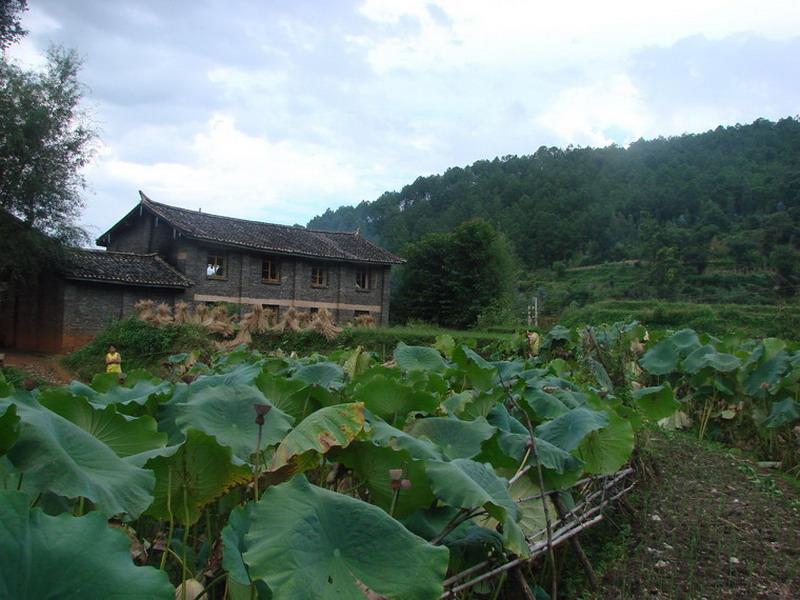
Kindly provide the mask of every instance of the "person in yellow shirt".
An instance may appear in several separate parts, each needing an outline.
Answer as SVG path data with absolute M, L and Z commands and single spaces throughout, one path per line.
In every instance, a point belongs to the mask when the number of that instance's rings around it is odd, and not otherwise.
M 106 373 L 121 373 L 121 356 L 117 351 L 114 345 L 109 345 L 107 354 L 105 358 L 106 368 Z

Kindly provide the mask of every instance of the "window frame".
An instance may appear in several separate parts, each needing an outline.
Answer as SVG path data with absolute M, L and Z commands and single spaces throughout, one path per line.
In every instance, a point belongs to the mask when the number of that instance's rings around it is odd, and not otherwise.
M 330 279 L 329 278 L 329 268 L 325 265 L 317 264 L 313 264 L 311 267 L 311 288 L 328 288 Z M 320 278 L 316 277 L 315 271 L 317 271 L 323 276 Z M 321 283 L 316 280 L 321 279 L 322 281 Z
M 261 282 L 265 284 L 277 285 L 281 284 L 280 262 L 273 257 L 262 257 L 261 266 Z M 265 269 L 266 263 L 270 263 L 270 271 L 275 278 L 271 278 L 265 277 Z
M 206 260 L 206 279 L 213 280 L 228 280 L 228 257 L 227 253 L 213 254 L 208 253 Z M 220 275 L 215 274 L 210 276 L 208 273 L 208 267 L 214 265 L 220 266 L 220 263 L 216 261 L 209 261 L 210 259 L 222 259 L 221 265 L 224 274 Z
M 355 274 L 355 287 L 356 291 L 367 293 L 376 289 L 377 285 L 377 276 L 375 270 L 371 267 L 364 266 L 356 269 Z M 366 286 L 359 285 L 359 279 L 362 274 L 366 285 Z

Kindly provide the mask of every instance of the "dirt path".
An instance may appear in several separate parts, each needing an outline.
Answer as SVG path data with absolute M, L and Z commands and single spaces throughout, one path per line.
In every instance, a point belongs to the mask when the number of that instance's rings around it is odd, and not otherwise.
M 61 384 L 68 383 L 75 379 L 61 364 L 62 355 L 12 351 L 4 351 L 5 355 L 5 365 L 19 369 L 29 374 L 34 378 L 41 379 L 49 383 L 56 384 Z
M 618 511 L 609 515 L 608 521 L 593 540 L 586 540 L 597 569 L 602 576 L 602 590 L 596 594 L 572 591 L 568 596 L 586 599 L 694 599 L 743 598 L 800 599 L 800 484 L 773 470 L 765 469 L 731 451 L 699 443 L 685 434 L 666 435 L 656 434 L 648 442 L 645 453 L 654 469 L 653 475 L 629 499 L 633 512 Z

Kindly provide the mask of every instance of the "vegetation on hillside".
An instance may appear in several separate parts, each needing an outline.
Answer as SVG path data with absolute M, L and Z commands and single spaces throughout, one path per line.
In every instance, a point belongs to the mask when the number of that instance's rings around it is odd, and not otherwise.
M 396 252 L 429 233 L 449 231 L 469 218 L 482 217 L 506 235 L 526 267 L 550 266 L 557 261 L 588 264 L 623 259 L 656 259 L 660 250 L 673 248 L 675 258 L 701 272 L 712 253 L 720 252 L 741 269 L 783 262 L 783 254 L 800 243 L 800 120 L 788 117 L 777 122 L 760 119 L 751 124 L 719 128 L 705 133 L 636 141 L 628 147 L 582 148 L 541 148 L 530 156 L 506 156 L 446 170 L 444 174 L 419 178 L 399 192 L 387 192 L 375 201 L 328 211 L 310 221 L 309 226 L 362 231 Z
M 408 263 L 400 268 L 394 298 L 393 310 L 394 318 L 403 321 L 417 319 L 445 327 L 460 328 L 472 327 L 483 317 L 484 322 L 490 316 L 500 320 L 512 301 L 516 276 L 516 259 L 506 239 L 484 220 L 474 219 L 461 224 L 449 233 L 429 234 L 417 243 L 407 245 L 404 254 Z

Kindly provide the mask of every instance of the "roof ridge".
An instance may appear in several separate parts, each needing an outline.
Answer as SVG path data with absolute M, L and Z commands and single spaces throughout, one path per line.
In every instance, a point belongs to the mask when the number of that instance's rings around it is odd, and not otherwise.
M 312 229 L 304 226 L 292 225 L 288 225 L 266 221 L 221 215 L 213 213 L 200 211 L 158 202 L 153 200 L 141 192 L 140 193 L 143 204 L 155 205 L 155 208 L 162 207 L 187 213 L 194 215 L 206 216 L 228 220 L 241 222 L 262 224 L 289 229 L 303 229 L 310 232 L 321 233 L 330 233 L 352 235 L 359 235 L 355 232 L 347 232 L 318 229 Z M 163 215 L 164 218 L 169 218 Z
M 97 254 L 130 255 L 128 256 L 147 257 L 158 256 L 158 252 L 146 253 L 141 253 L 126 251 L 120 251 L 108 250 L 97 248 L 88 248 L 74 247 L 71 249 L 85 252 L 89 252 Z

